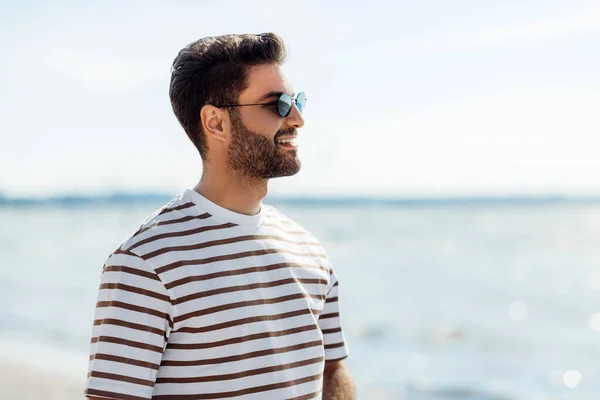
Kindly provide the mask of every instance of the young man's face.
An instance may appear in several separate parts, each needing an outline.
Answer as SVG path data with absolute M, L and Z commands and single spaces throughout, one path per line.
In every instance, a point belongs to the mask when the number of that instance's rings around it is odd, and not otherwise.
M 278 113 L 276 105 L 266 106 L 254 106 L 230 108 L 231 122 L 232 128 L 230 145 L 228 150 L 227 161 L 230 167 L 236 172 L 248 177 L 268 179 L 296 174 L 302 166 L 297 154 L 297 148 L 295 144 L 280 144 L 277 140 L 292 138 L 297 135 L 297 129 L 304 125 L 304 121 L 298 109 L 294 104 L 290 113 L 287 117 L 281 117 Z M 261 65 L 249 69 L 249 87 L 239 95 L 238 104 L 274 103 L 278 98 L 277 94 L 266 97 L 269 93 L 286 93 L 290 95 L 295 95 L 280 66 L 274 65 Z

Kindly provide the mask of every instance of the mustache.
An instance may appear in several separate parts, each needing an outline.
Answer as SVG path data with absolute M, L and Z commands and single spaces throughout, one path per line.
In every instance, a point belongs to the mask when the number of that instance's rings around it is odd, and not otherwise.
M 279 130 L 276 134 L 274 138 L 275 140 L 282 136 L 296 136 L 297 134 L 297 129 L 293 128 L 288 129 L 280 130 Z

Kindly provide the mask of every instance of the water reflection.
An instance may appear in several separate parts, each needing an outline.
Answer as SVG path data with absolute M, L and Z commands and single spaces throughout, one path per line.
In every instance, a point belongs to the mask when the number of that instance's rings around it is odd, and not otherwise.
M 600 313 L 594 313 L 589 319 L 589 324 L 590 328 L 596 331 L 600 332 Z
M 580 382 L 582 377 L 580 372 L 575 370 L 568 370 L 564 375 L 563 380 L 564 384 L 568 387 L 570 388 L 574 388 L 578 386 Z

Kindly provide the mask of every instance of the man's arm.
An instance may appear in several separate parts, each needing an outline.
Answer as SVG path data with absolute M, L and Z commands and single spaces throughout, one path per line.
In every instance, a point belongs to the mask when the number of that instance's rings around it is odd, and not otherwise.
M 323 400 L 351 400 L 355 399 L 355 390 L 353 381 L 345 365 L 340 361 L 327 361 L 325 365 L 323 381 Z
M 172 301 L 166 288 L 151 265 L 136 254 L 127 252 L 114 252 L 107 260 L 102 271 L 93 324 L 88 373 L 84 395 L 93 400 L 112 399 L 151 399 L 164 349 L 172 327 Z

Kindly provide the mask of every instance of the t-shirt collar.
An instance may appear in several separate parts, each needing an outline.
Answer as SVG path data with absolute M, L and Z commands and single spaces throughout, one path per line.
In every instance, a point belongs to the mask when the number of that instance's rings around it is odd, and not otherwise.
M 264 205 L 261 204 L 261 208 L 258 214 L 252 215 L 241 214 L 225 208 L 211 201 L 196 191 L 188 188 L 184 193 L 182 199 L 184 203 L 191 201 L 203 212 L 207 212 L 213 216 L 224 221 L 234 223 L 238 225 L 259 226 L 262 222 L 264 218 Z

